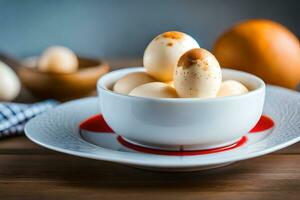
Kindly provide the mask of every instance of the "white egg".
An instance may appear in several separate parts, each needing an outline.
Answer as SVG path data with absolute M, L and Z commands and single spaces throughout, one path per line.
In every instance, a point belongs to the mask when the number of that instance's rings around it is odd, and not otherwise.
M 1 62 L 0 63 L 0 101 L 10 101 L 17 97 L 20 91 L 21 87 L 20 81 L 16 74 L 10 67 L 5 64 Z
M 175 71 L 174 80 L 174 85 L 177 92 L 180 97 L 185 98 L 211 98 L 216 97 L 222 81 L 221 69 L 219 64 L 215 57 L 208 51 L 204 49 L 198 48 L 189 51 L 182 55 L 179 61 Z
M 181 55 L 187 51 L 194 48 L 199 48 L 199 46 L 195 39 L 188 35 L 184 33 L 175 31 L 169 31 L 171 32 L 166 32 L 158 36 L 151 41 L 147 47 L 144 53 L 143 62 L 144 66 L 149 74 L 158 80 L 164 82 L 172 81 L 173 79 L 174 70 Z
M 44 72 L 61 73 L 69 73 L 76 72 L 78 68 L 78 59 L 74 52 L 71 50 L 65 47 L 59 46 L 53 46 L 46 49 L 41 56 L 38 62 L 37 66 L 39 70 Z
M 128 94 L 135 88 L 140 85 L 142 85 L 151 82 L 155 82 L 156 80 L 144 72 L 135 72 L 126 75 L 120 79 L 115 83 L 113 87 L 113 91 L 114 91 L 121 94 Z
M 129 95 L 134 96 L 148 97 L 161 98 L 177 98 L 178 96 L 175 89 L 172 87 L 164 83 L 160 82 L 151 82 L 153 83 L 149 83 L 141 85 L 132 90 L 129 94 Z
M 246 87 L 241 83 L 237 81 L 233 80 L 225 80 L 227 81 L 223 81 L 217 95 L 219 97 L 231 96 L 240 95 L 247 93 L 248 91 L 247 87 Z

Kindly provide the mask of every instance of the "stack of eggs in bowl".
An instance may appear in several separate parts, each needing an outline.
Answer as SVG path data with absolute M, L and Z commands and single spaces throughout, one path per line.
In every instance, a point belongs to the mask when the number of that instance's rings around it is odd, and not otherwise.
M 208 51 L 199 47 L 198 43 L 190 36 L 184 33 L 178 32 L 166 32 L 156 37 L 147 47 L 144 54 L 144 66 L 147 72 L 141 72 L 131 73 L 123 77 L 114 84 L 113 91 L 134 96 L 170 98 L 175 98 L 179 97 L 184 98 L 212 98 L 218 96 L 240 95 L 249 91 L 244 85 L 239 82 L 234 80 L 226 81 L 221 85 L 222 79 L 221 69 L 218 62 L 214 56 Z
M 99 102 L 104 118 L 112 129 L 126 140 L 130 142 L 144 146 L 160 149 L 175 150 L 194 150 L 221 147 L 236 142 L 254 126 L 261 116 L 264 101 L 265 85 L 261 79 L 253 75 L 235 70 L 224 69 L 222 70 L 216 58 L 208 51 L 199 47 L 195 39 L 185 33 L 173 31 L 161 34 L 154 38 L 146 48 L 143 59 L 144 67 L 130 68 L 112 72 L 102 77 L 98 82 Z

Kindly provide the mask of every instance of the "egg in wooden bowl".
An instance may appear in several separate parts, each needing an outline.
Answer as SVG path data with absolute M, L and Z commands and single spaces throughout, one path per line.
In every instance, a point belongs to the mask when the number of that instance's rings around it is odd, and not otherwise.
M 64 101 L 89 95 L 96 90 L 96 83 L 98 79 L 109 71 L 109 65 L 101 60 L 81 57 L 77 57 L 72 51 L 63 47 L 58 47 L 56 46 L 48 48 L 40 57 L 32 57 L 25 59 L 22 63 L 22 67 L 19 68 L 18 73 L 21 80 L 25 87 L 36 96 L 43 99 L 52 98 Z

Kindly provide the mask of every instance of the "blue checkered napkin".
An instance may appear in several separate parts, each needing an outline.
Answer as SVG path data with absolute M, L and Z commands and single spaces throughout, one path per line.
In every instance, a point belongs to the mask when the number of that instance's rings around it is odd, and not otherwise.
M 23 130 L 26 122 L 30 119 L 37 115 L 58 104 L 58 102 L 52 100 L 49 100 L 41 102 L 32 104 L 6 103 L 0 103 L 0 138 L 2 138 L 8 136 L 18 135 L 23 134 Z

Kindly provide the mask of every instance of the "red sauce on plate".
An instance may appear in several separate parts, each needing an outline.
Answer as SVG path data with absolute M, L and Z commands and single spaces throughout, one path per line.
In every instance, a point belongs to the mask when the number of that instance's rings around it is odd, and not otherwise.
M 247 137 L 245 136 L 235 143 L 227 146 L 217 148 L 201 150 L 191 150 L 171 151 L 154 149 L 145 147 L 135 144 L 129 142 L 125 140 L 120 136 L 118 136 L 117 139 L 119 143 L 128 148 L 136 151 L 160 155 L 180 156 L 203 155 L 226 151 L 237 148 L 243 145 L 247 142 Z M 94 115 L 82 122 L 79 127 L 80 129 L 97 133 L 108 134 L 114 134 L 113 130 L 111 129 L 105 121 L 103 115 Z M 260 119 L 254 128 L 249 133 L 258 133 L 267 130 L 271 128 L 275 125 L 274 121 L 268 116 L 262 115 Z

